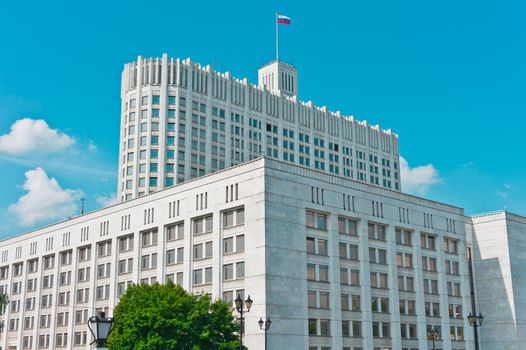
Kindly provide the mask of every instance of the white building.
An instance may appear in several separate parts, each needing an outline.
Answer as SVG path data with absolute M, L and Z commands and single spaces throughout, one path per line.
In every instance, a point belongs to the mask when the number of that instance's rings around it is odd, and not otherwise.
M 462 209 L 270 158 L 260 158 L 153 193 L 11 238 L 0 242 L 0 292 L 8 292 L 10 304 L 2 318 L 6 322 L 0 340 L 3 349 L 86 349 L 90 340 L 85 320 L 99 309 L 105 309 L 109 316 L 128 284 L 162 282 L 172 278 L 191 292 L 205 292 L 229 302 L 238 294 L 249 295 L 255 301 L 246 319 L 245 344 L 252 350 L 263 349 L 263 333 L 256 324 L 260 317 L 270 317 L 273 321 L 269 334 L 269 349 L 341 350 L 430 349 L 432 343 L 426 339 L 429 326 L 437 327 L 441 334 L 436 349 L 473 349 L 472 334 L 464 318 L 470 308 L 464 213 Z
M 526 348 L 526 218 L 504 211 L 499 211 L 494 213 L 480 214 L 467 219 L 467 232 L 469 243 L 473 248 L 474 275 L 476 284 L 475 293 L 477 305 L 477 312 L 481 312 L 484 317 L 484 321 L 479 334 L 481 349 L 486 350 L 521 350 Z
M 118 192 L 121 202 L 264 155 L 277 159 L 399 191 L 400 187 L 398 137 L 392 132 L 343 115 L 297 99 L 298 79 L 295 67 L 282 61 L 274 61 L 259 69 L 259 86 L 251 85 L 247 79 L 239 80 L 226 73 L 215 72 L 211 66 L 203 67 L 189 60 L 169 59 L 166 54 L 161 58 L 140 58 L 135 62 L 126 64 L 123 71 L 121 95 L 122 103 Z

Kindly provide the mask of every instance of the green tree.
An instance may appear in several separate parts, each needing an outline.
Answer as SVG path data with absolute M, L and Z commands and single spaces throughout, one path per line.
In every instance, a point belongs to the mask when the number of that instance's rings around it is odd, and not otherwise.
M 143 284 L 130 286 L 121 298 L 113 313 L 115 323 L 108 342 L 110 350 L 125 350 L 129 349 L 142 350 L 176 350 L 233 350 L 239 348 L 239 342 L 235 333 L 240 327 L 235 323 L 230 306 L 224 302 L 219 300 L 213 302 L 208 295 L 194 295 L 187 292 L 182 288 L 170 282 L 165 285 L 156 284 L 152 285 Z
M 2 315 L 5 313 L 7 306 L 9 303 L 9 299 L 7 295 L 8 294 L 0 294 L 0 315 Z M 3 331 L 4 325 L 4 320 L 0 320 L 0 332 Z

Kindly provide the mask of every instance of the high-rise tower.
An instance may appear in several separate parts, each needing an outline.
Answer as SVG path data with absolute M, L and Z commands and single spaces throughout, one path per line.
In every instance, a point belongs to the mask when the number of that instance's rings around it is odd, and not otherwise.
M 297 97 L 298 85 L 297 69 L 292 65 L 280 60 L 275 60 L 261 67 L 258 72 L 258 79 L 259 87 L 265 88 L 273 93 L 282 93 L 288 96 L 293 96 Z
M 265 155 L 272 158 L 395 190 L 400 190 L 398 142 L 397 135 L 381 128 L 329 110 L 298 99 L 298 80 L 296 67 L 277 59 L 259 69 L 259 82 L 257 86 L 249 83 L 247 79 L 236 79 L 228 73 L 215 72 L 211 66 L 204 67 L 190 60 L 169 59 L 166 54 L 159 58 L 139 58 L 134 62 L 125 65 L 122 77 L 122 106 L 118 193 L 121 202 L 200 176 Z

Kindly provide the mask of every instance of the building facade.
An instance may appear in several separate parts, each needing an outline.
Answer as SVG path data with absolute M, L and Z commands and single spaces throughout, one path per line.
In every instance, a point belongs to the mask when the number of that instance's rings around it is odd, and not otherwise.
M 268 339 L 268 349 L 347 350 L 432 349 L 427 333 L 433 327 L 440 332 L 435 349 L 473 349 L 473 338 L 465 319 L 470 304 L 465 223 L 462 209 L 283 161 L 263 157 L 183 183 L 0 242 L 0 291 L 8 294 L 11 303 L 1 318 L 5 323 L 0 340 L 3 349 L 88 349 L 91 338 L 85 321 L 99 309 L 110 314 L 129 283 L 151 283 L 172 280 L 192 292 L 203 292 L 231 303 L 238 294 L 255 300 L 252 309 L 246 314 L 244 343 L 252 350 L 264 349 L 264 336 L 257 323 L 260 317 L 269 317 L 273 320 Z
M 485 350 L 518 350 L 526 348 L 526 218 L 504 211 L 500 211 L 491 213 L 476 215 L 467 219 L 467 232 L 469 244 L 473 252 L 473 263 L 476 286 L 475 293 L 477 312 L 481 312 L 484 317 L 484 322 L 479 333 L 481 348 Z
M 140 58 L 136 61 L 125 65 L 122 77 L 121 99 L 122 103 L 118 191 L 119 199 L 125 201 L 200 176 L 256 158 L 262 155 L 386 188 L 400 191 L 398 136 L 394 133 L 344 115 L 297 99 L 298 75 L 295 67 L 282 61 L 274 61 L 260 68 L 257 86 L 249 83 L 247 79 L 236 79 L 229 73 L 216 72 L 211 66 L 203 67 L 191 60 L 169 59 L 166 54 L 159 58 Z

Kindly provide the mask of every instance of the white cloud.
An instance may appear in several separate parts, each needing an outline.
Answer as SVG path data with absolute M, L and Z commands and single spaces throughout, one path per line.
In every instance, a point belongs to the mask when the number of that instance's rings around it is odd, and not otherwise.
M 430 186 L 439 182 L 440 180 L 439 174 L 436 168 L 431 164 L 416 166 L 411 168 L 407 161 L 400 155 L 400 164 L 402 187 L 403 192 L 419 195 L 423 195 L 426 194 Z
M 107 195 L 96 195 L 95 198 L 96 202 L 100 205 L 104 207 L 110 206 L 118 203 L 118 201 L 117 194 L 115 193 Z
M 508 195 L 508 193 L 504 191 L 501 191 L 497 190 L 496 193 L 496 195 L 502 198 L 506 198 Z
M 17 217 L 23 226 L 28 226 L 38 222 L 49 220 L 63 219 L 78 213 L 78 204 L 79 200 L 84 194 L 81 190 L 62 189 L 55 178 L 49 178 L 45 171 L 41 167 L 25 172 L 26 179 L 22 187 L 27 193 L 20 197 L 18 201 L 9 207 L 9 212 Z
M 36 120 L 29 118 L 24 118 L 17 121 L 11 125 L 10 133 L 0 136 L 0 152 L 3 152 L 14 155 L 19 155 L 26 154 L 31 152 L 46 153 L 60 152 L 72 146 L 75 142 L 73 138 L 58 130 L 50 128 L 45 120 Z
M 93 153 L 97 151 L 98 149 L 97 145 L 96 144 L 93 140 L 89 140 L 88 143 L 88 150 Z

